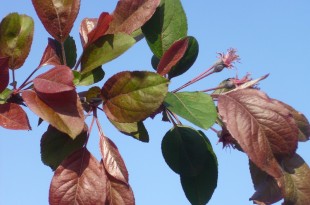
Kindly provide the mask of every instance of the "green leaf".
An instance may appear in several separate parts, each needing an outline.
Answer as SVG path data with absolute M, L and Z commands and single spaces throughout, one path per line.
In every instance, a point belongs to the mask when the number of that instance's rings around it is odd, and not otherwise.
M 84 51 L 81 61 L 81 73 L 84 74 L 89 72 L 102 65 L 103 64 L 108 62 L 116 58 L 122 54 L 132 46 L 135 42 L 134 38 L 133 38 L 129 35 L 121 33 L 117 33 L 119 34 L 109 35 L 111 34 L 107 35 L 101 37 L 93 43 L 90 44 Z
M 190 36 L 186 38 L 188 39 L 188 45 L 187 49 L 185 53 L 178 63 L 171 69 L 168 75 L 170 79 L 177 76 L 181 75 L 187 71 L 194 63 L 195 62 L 199 52 L 199 46 L 198 42 L 194 37 Z
M 10 57 L 9 64 L 10 69 L 17 69 L 21 67 L 24 63 L 30 51 L 31 46 L 33 37 L 34 27 L 34 23 L 32 18 L 26 15 L 20 15 L 17 13 L 11 13 L 5 17 L 2 21 L 0 25 L 0 56 L 5 57 Z
M 110 122 L 122 133 L 126 135 L 131 136 L 136 139 L 143 142 L 149 142 L 149 136 L 147 131 L 143 123 L 143 122 L 125 123 L 121 123 L 114 121 L 110 119 Z
M 153 53 L 159 58 L 161 58 L 164 52 L 167 51 L 170 46 L 176 41 L 187 36 L 187 21 L 186 16 L 181 3 L 180 0 L 162 0 L 160 5 L 152 17 L 142 28 L 142 30 L 149 46 Z
M 127 123 L 138 122 L 143 120 L 148 117 L 158 109 L 162 103 L 166 95 L 168 88 L 169 80 L 163 77 L 156 73 L 144 71 L 136 71 L 132 72 L 128 71 L 124 71 L 117 74 L 108 79 L 101 91 L 104 102 L 103 107 L 105 112 L 109 118 L 115 121 L 123 123 Z
M 164 101 L 164 105 L 171 111 L 187 120 L 196 125 L 204 129 L 210 128 L 215 122 L 217 117 L 217 113 L 216 108 L 212 99 L 208 94 L 201 92 L 185 92 L 173 93 L 169 92 L 166 97 Z
M 100 81 L 104 78 L 105 74 L 101 66 L 100 66 L 87 73 L 81 75 L 80 80 L 78 84 L 79 85 L 87 86 L 90 85 L 94 84 Z
M 81 76 L 80 72 L 73 70 L 72 72 L 74 77 L 73 82 L 75 86 L 79 84 Z
M 6 101 L 10 96 L 12 92 L 13 91 L 7 88 L 2 92 L 0 94 L 0 104 L 2 104 L 6 103 Z
M 51 126 L 49 126 L 47 131 L 43 134 L 41 141 L 41 158 L 43 163 L 48 166 L 53 170 L 55 170 L 61 163 L 66 158 L 75 151 L 81 148 L 82 148 L 86 141 L 87 137 L 87 128 L 85 127 L 82 133 L 77 136 L 74 140 L 64 133 Z
M 65 40 L 64 45 L 65 54 L 66 58 L 66 62 L 68 67 L 73 68 L 75 65 L 77 57 L 77 52 L 75 41 L 72 36 L 67 36 L 69 37 Z M 62 55 L 61 44 L 57 42 L 58 44 L 58 48 L 60 52 L 61 55 L 60 56 L 62 60 Z
M 214 157 L 210 150 L 212 150 L 211 146 L 207 141 L 205 135 L 198 131 L 190 127 L 177 125 L 179 126 L 176 126 L 166 133 L 162 141 L 162 153 L 165 160 L 169 167 L 175 172 L 183 176 L 199 176 L 204 170 L 207 162 L 210 158 Z

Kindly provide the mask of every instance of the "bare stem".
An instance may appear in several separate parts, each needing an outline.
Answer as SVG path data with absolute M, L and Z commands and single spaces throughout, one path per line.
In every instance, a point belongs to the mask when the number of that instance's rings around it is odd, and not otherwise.
M 29 81 L 29 79 L 34 75 L 36 71 L 38 71 L 40 67 L 37 67 L 26 79 L 17 90 L 17 92 L 21 90 L 22 89 L 32 81 Z
M 61 42 L 61 46 L 62 56 L 63 64 L 66 65 L 67 65 L 66 57 L 64 45 L 64 42 Z
M 16 84 L 15 75 L 15 71 L 13 68 L 12 72 L 13 84 L 14 91 L 16 88 Z

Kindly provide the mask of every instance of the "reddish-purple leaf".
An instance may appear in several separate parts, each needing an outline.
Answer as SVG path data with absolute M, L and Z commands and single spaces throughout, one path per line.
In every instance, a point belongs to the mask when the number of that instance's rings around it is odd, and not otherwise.
M 163 76 L 169 73 L 169 72 L 172 68 L 172 67 L 176 65 L 184 55 L 187 49 L 188 45 L 188 38 L 186 38 L 175 42 L 164 54 L 160 60 L 160 61 L 157 68 L 157 73 L 158 73 Z
M 9 81 L 9 59 L 11 58 L 7 57 L 0 57 L 0 93 L 1 93 L 5 90 L 8 85 Z
M 7 103 L 3 104 L 0 104 L 0 126 L 1 126 L 7 129 L 18 130 L 31 130 L 31 129 L 27 115 L 23 109 L 18 105 L 14 103 Z
M 73 139 L 80 134 L 84 127 L 84 120 L 83 109 L 80 101 L 75 90 L 56 94 L 40 94 L 40 97 L 38 95 L 35 91 L 30 90 L 22 91 L 22 97 L 25 102 L 29 108 L 37 115 L 41 118 L 49 123 L 60 131 L 68 134 Z M 43 100 L 41 97 L 44 97 Z
M 116 179 L 126 184 L 128 184 L 128 172 L 126 168 L 125 164 L 116 146 L 108 137 L 100 135 L 100 149 L 103 161 L 103 164 L 107 173 Z
M 40 62 L 39 67 L 41 67 L 47 65 L 53 65 L 55 66 L 60 65 L 62 64 L 58 54 L 57 53 L 57 47 L 56 43 L 54 39 L 48 38 L 48 44 L 44 52 Z
M 79 30 L 81 42 L 83 47 L 85 47 L 85 46 L 88 42 L 88 34 L 94 29 L 97 24 L 98 20 L 98 18 L 84 18 L 81 23 L 80 26 L 80 30 Z
M 33 81 L 36 92 L 38 92 L 42 93 L 49 94 L 59 93 L 67 91 L 73 91 L 75 88 L 73 82 L 74 77 L 72 72 L 70 68 L 66 66 L 60 65 L 59 65 L 40 75 L 36 77 Z
M 232 92 L 224 95 L 220 95 L 218 99 L 218 109 L 224 123 L 231 134 L 238 142 L 241 147 L 247 154 L 252 161 L 263 171 L 276 178 L 279 178 L 283 175 L 282 170 L 276 159 L 280 159 L 287 156 L 291 156 L 295 153 L 297 146 L 298 130 L 293 118 L 288 109 L 275 100 L 270 99 L 265 93 L 254 89 L 245 89 Z
M 79 11 L 80 5 L 80 0 L 65 0 L 67 1 L 59 0 L 32 0 L 35 9 L 37 14 L 45 28 L 56 40 L 60 42 L 64 42 L 67 38 L 73 26 L 75 20 Z
M 66 205 L 70 204 L 79 205 L 94 205 L 98 204 L 102 205 L 106 204 L 107 192 L 107 177 L 99 162 L 96 160 L 86 148 L 83 148 L 70 155 L 56 170 L 50 186 L 49 197 L 49 201 L 50 205 Z
M 115 10 L 112 14 L 113 19 L 111 23 L 107 33 L 111 33 L 111 34 L 119 32 L 123 32 L 129 34 L 138 29 L 148 21 L 152 16 L 155 12 L 160 2 L 160 0 L 119 0 Z
M 109 27 L 109 25 L 112 19 L 112 16 L 109 15 L 109 13 L 103 12 L 100 16 L 97 23 L 95 28 L 89 32 L 88 36 L 88 40 L 87 44 L 91 44 L 92 43 L 105 34 Z

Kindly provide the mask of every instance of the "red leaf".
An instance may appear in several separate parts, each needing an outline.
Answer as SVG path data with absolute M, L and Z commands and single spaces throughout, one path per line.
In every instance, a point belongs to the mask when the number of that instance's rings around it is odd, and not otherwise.
M 62 64 L 58 54 L 57 51 L 57 47 L 56 43 L 54 39 L 48 38 L 48 44 L 44 52 L 40 62 L 39 67 L 41 67 L 47 65 L 53 65 L 55 66 L 60 65 Z
M 8 103 L 4 104 L 0 104 L 0 126 L 1 126 L 7 129 L 18 130 L 31 130 L 31 129 L 27 115 L 23 109 L 18 105 L 14 103 Z
M 88 40 L 87 44 L 89 44 L 95 41 L 99 38 L 105 34 L 109 27 L 109 25 L 112 19 L 112 16 L 109 15 L 109 13 L 103 12 L 100 16 L 95 28 L 89 32 L 88 36 Z
M 187 49 L 188 45 L 188 38 L 186 38 L 175 42 L 164 54 L 160 60 L 160 61 L 157 68 L 157 73 L 163 76 L 169 73 L 169 72 L 172 68 L 172 67 L 176 65 L 184 55 Z
M 68 36 L 73 26 L 75 20 L 79 11 L 80 5 L 80 0 L 68 0 L 64 1 L 58 0 L 32 0 L 35 9 L 38 16 L 43 24 L 45 28 L 56 40 L 60 42 L 64 42 Z
M 160 0 L 119 0 L 115 10 L 112 15 L 113 19 L 111 23 L 107 33 L 113 34 L 119 32 L 123 32 L 129 34 L 138 29 L 148 21 L 152 16 L 155 12 L 160 2 Z
M 85 45 L 88 41 L 88 34 L 94 29 L 97 24 L 98 20 L 98 18 L 84 18 L 81 23 L 80 26 L 80 30 L 79 30 L 81 42 L 83 47 L 85 47 Z
M 103 164 L 107 173 L 116 179 L 126 184 L 128 184 L 128 172 L 126 168 L 125 164 L 115 144 L 107 137 L 101 135 L 100 138 L 100 149 L 103 160 Z
M 218 109 L 224 123 L 231 134 L 238 142 L 242 149 L 246 152 L 249 157 L 259 168 L 275 178 L 279 178 L 284 174 L 275 157 L 279 159 L 288 156 L 292 156 L 295 152 L 297 147 L 298 129 L 288 109 L 276 101 L 271 99 L 263 92 L 253 89 L 245 89 L 232 92 L 224 95 L 220 95 L 218 99 Z
M 83 148 L 70 155 L 56 170 L 50 186 L 49 197 L 49 201 L 50 205 L 66 205 L 70 204 L 93 205 L 98 204 L 102 205 L 106 203 L 107 185 L 107 181 L 105 173 L 100 164 L 91 154 L 86 148 Z
M 73 82 L 74 77 L 71 70 L 67 66 L 59 65 L 40 75 L 36 77 L 33 81 L 35 90 L 38 92 L 48 94 L 61 93 L 59 92 L 71 91 L 75 89 Z
M 11 58 L 7 57 L 0 57 L 0 93 L 1 93 L 5 90 L 8 85 L 9 81 L 9 59 Z

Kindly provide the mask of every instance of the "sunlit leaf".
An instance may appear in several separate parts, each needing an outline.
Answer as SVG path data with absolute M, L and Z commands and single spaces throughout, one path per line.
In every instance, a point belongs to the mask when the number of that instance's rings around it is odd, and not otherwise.
M 169 73 L 172 68 L 177 64 L 184 55 L 187 49 L 188 45 L 188 39 L 187 38 L 177 41 L 171 45 L 171 46 L 163 55 L 158 65 L 157 70 L 158 73 L 163 76 Z
M 275 157 L 280 158 L 291 156 L 295 153 L 297 146 L 298 130 L 294 120 L 289 111 L 281 104 L 278 101 L 270 99 L 265 93 L 254 89 L 242 89 L 218 97 L 218 109 L 223 121 L 234 139 L 235 138 L 241 147 L 255 165 L 268 174 L 275 178 L 280 178 L 283 174 L 281 169 Z
M 149 46 L 154 54 L 160 59 L 166 50 L 167 51 L 174 42 L 178 40 L 187 36 L 187 21 L 186 16 L 181 3 L 180 0 L 161 0 L 160 6 L 158 7 L 156 11 L 152 17 L 142 28 L 142 30 Z
M 18 105 L 14 103 L 7 103 L 3 104 L 0 104 L 0 126 L 4 127 L 3 128 L 15 130 L 31 130 L 31 129 L 27 115 L 25 111 Z
M 132 46 L 135 42 L 135 40 L 130 36 L 126 34 L 118 33 L 120 34 L 110 35 L 106 35 L 101 37 L 93 43 L 90 44 L 84 51 L 82 56 L 81 65 L 81 73 L 83 74 L 87 73 L 100 66 L 114 59 L 122 54 Z
M 9 83 L 9 57 L 0 57 L 0 93 L 2 93 L 7 87 Z
M 108 15 L 110 14 L 106 12 L 102 12 L 100 16 L 95 27 L 88 33 L 87 38 L 88 41 L 86 42 L 89 44 L 94 42 L 101 37 L 106 33 L 109 27 L 109 25 L 112 19 L 112 16 Z
M 53 66 L 61 65 L 61 57 L 59 56 L 58 49 L 57 41 L 51 38 L 48 38 L 48 43 L 47 47 L 46 47 L 40 62 L 39 67 L 41 67 L 47 65 L 55 65 Z
M 7 99 L 11 96 L 12 92 L 12 90 L 11 90 L 7 88 L 3 90 L 0 94 L 0 104 L 2 104 L 6 103 Z
M 94 28 L 97 24 L 98 20 L 98 18 L 84 18 L 81 23 L 80 26 L 79 32 L 80 36 L 80 38 L 83 48 L 88 42 L 88 35 Z
M 81 85 L 86 86 L 94 84 L 100 81 L 104 78 L 105 74 L 101 66 L 100 66 L 87 73 L 81 75 L 80 78 L 78 85 Z
M 124 162 L 116 146 L 110 139 L 105 136 L 100 135 L 100 150 L 103 161 L 103 165 L 107 173 L 116 179 L 126 184 L 128 184 L 128 172 Z
M 86 142 L 87 134 L 87 127 L 85 127 L 84 131 L 75 138 L 74 140 L 71 138 L 66 134 L 58 130 L 51 126 L 49 126 L 47 130 L 43 135 L 41 139 L 41 157 L 42 161 L 45 165 L 50 166 L 52 170 L 55 170 L 61 163 L 64 159 L 65 159 L 75 151 L 83 147 L 84 143 Z
M 73 26 L 75 20 L 79 11 L 80 5 L 80 0 L 65 0 L 67 1 L 59 0 L 32 0 L 33 5 L 39 18 L 47 31 L 59 42 L 64 42 L 67 38 Z
M 168 89 L 168 85 L 169 81 L 165 78 L 157 74 L 152 72 L 142 71 L 135 71 L 133 72 L 125 71 L 117 74 L 108 79 L 102 89 L 102 96 L 104 100 L 103 108 L 108 117 L 113 120 L 119 122 L 123 122 L 128 123 L 141 121 L 148 117 L 159 108 L 163 101 L 166 95 Z
M 174 93 L 168 92 L 168 93 L 164 101 L 164 105 L 171 111 L 187 120 L 196 125 L 204 129 L 210 128 L 215 122 L 217 118 L 217 111 L 212 98 L 208 94 L 201 92 L 184 92 Z
M 32 18 L 26 15 L 20 15 L 16 13 L 11 13 L 4 18 L 1 22 L 0 27 L 0 57 L 10 57 L 9 64 L 10 69 L 17 69 L 21 67 L 24 63 L 30 51 L 31 46 L 33 37 L 34 29 L 34 22 Z
M 160 2 L 160 0 L 119 0 L 115 10 L 112 14 L 113 19 L 110 25 L 108 32 L 113 34 L 116 33 L 121 32 L 129 34 L 138 29 L 149 20 L 154 13 Z
M 134 138 L 140 141 L 145 142 L 149 142 L 149 136 L 147 131 L 143 123 L 143 122 L 124 123 L 120 123 L 112 120 L 110 118 L 111 123 L 121 132 L 126 135 L 132 136 Z
M 107 192 L 107 177 L 99 162 L 90 153 L 86 148 L 82 148 L 71 155 L 57 168 L 55 172 L 50 186 L 49 195 L 49 205 L 64 205 L 73 204 L 78 205 L 78 204 L 82 205 L 106 204 Z

